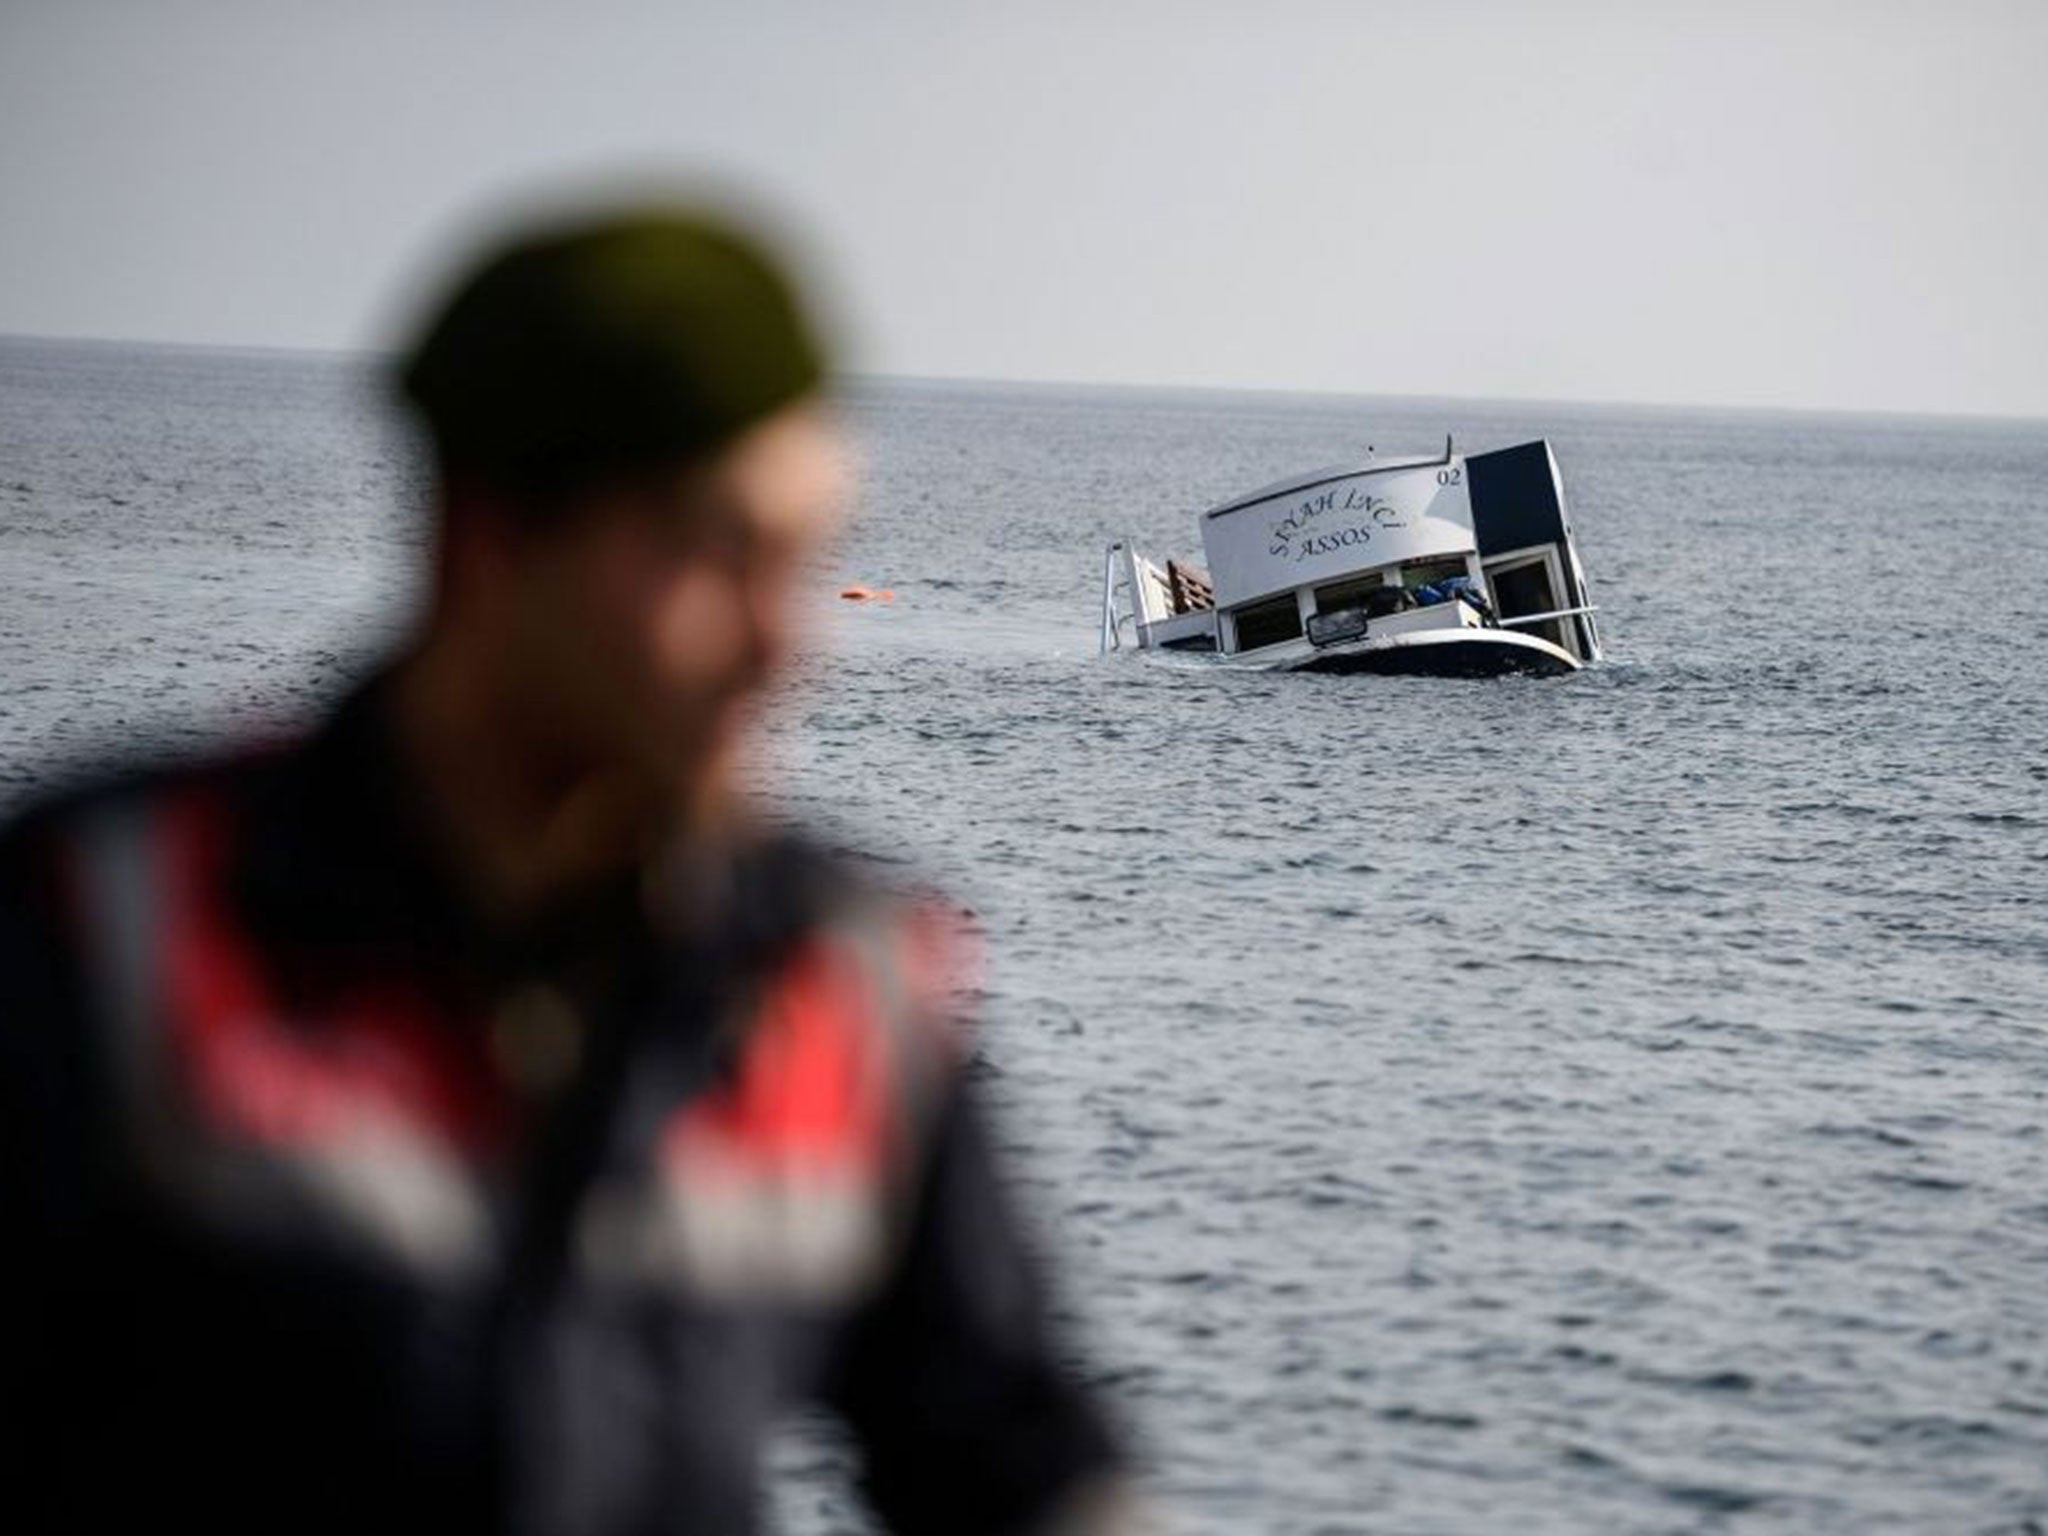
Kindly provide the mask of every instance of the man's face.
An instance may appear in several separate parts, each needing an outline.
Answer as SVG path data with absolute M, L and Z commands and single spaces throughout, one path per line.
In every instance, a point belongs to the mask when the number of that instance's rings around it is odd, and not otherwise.
M 512 623 L 521 655 L 515 673 L 531 681 L 542 728 L 562 739 L 549 743 L 576 767 L 694 807 L 726 790 L 746 714 L 789 657 L 805 607 L 801 582 L 838 523 L 849 480 L 842 442 L 816 411 L 797 407 L 758 425 L 714 458 L 606 490 L 574 510 L 561 529 L 534 536 L 517 557 Z

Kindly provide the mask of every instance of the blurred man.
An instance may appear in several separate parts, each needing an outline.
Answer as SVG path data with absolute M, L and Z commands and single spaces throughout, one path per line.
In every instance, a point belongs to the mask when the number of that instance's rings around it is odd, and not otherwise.
M 750 711 L 787 656 L 801 579 L 846 491 L 839 444 L 815 403 L 824 362 L 790 285 L 750 241 L 688 212 L 650 210 L 541 233 L 495 254 L 437 312 L 402 371 L 438 463 L 436 586 L 417 640 L 309 740 L 282 751 L 75 792 L 24 817 L 0 842 L 0 1209 L 5 1237 L 8 1528 L 118 1530 L 191 1519 L 204 1531 L 746 1532 L 755 1526 L 757 1455 L 771 1418 L 800 1400 L 836 1406 L 860 1442 L 865 1490 L 890 1529 L 920 1533 L 1121 1530 L 1111 1445 L 1095 1413 L 1050 1356 L 1033 1269 L 1005 1209 L 947 1024 L 951 931 L 930 913 L 865 888 L 805 844 L 746 827 L 733 778 Z

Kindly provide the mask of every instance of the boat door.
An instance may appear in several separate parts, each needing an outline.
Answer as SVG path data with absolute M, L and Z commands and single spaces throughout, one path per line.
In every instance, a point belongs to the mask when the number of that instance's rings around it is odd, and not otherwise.
M 1485 580 L 1502 625 L 1539 635 L 1586 663 L 1600 658 L 1600 642 L 1573 542 L 1556 462 L 1546 439 L 1501 450 L 1466 457 L 1474 528 Z

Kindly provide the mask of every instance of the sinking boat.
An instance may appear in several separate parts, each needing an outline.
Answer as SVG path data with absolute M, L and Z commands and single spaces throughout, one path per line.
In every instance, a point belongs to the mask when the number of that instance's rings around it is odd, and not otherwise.
M 1197 520 L 1205 565 L 1149 559 L 1128 538 L 1108 545 L 1104 564 L 1101 648 L 1199 655 L 1221 664 L 1280 670 L 1481 676 L 1570 673 L 1601 658 L 1600 637 L 1568 516 L 1555 455 L 1546 439 L 1479 454 L 1460 454 L 1448 439 L 1441 457 L 1377 458 L 1286 480 L 1208 509 Z

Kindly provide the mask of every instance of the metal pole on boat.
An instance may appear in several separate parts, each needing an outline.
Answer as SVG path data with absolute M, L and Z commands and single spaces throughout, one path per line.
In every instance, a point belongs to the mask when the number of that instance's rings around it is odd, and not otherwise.
M 1509 628 L 1532 625 L 1568 617 L 1595 614 L 1600 610 L 1594 605 L 1581 605 L 1499 619 L 1498 627 Z
M 1111 543 L 1106 550 L 1102 602 L 1102 626 L 1099 655 L 1107 655 L 1112 649 L 1120 649 L 1120 636 L 1117 629 L 1114 611 L 1115 560 L 1122 547 L 1121 541 Z

